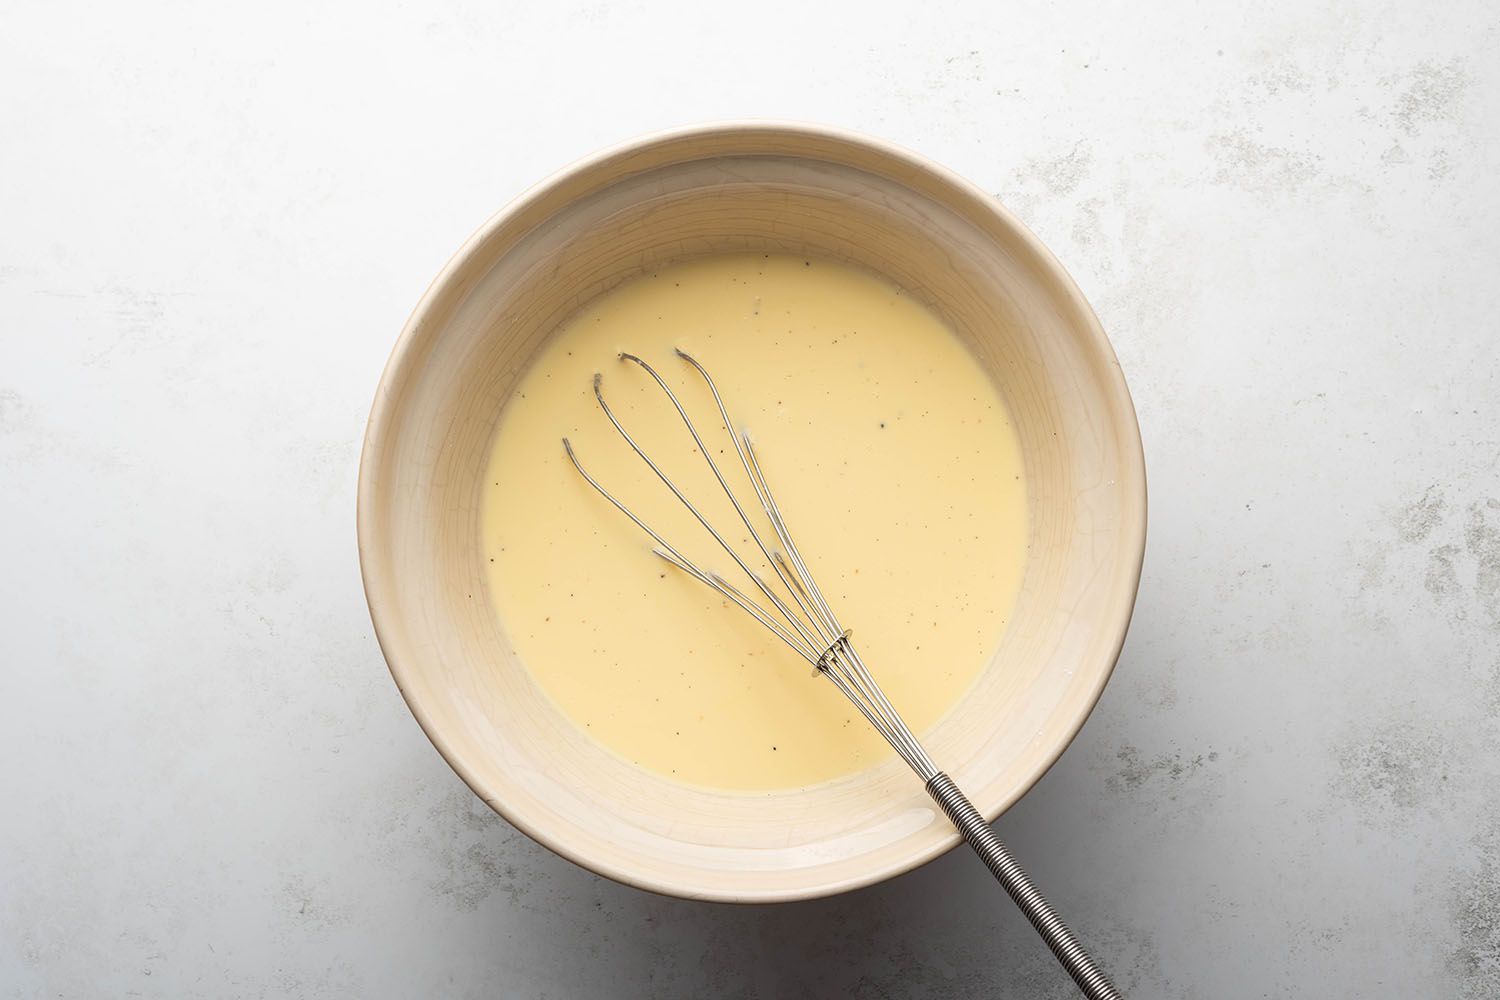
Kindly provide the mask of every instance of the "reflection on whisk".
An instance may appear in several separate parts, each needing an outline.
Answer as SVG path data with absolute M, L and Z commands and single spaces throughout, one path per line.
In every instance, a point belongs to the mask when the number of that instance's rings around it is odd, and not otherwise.
M 989 868 L 1090 1000 L 1112 1000 L 1121 996 L 1025 874 L 973 804 L 937 766 L 881 690 L 854 647 L 850 630 L 842 626 L 809 572 L 771 492 L 748 431 L 736 431 L 722 397 L 704 365 L 680 349 L 675 353 L 699 373 L 714 399 L 724 429 L 733 445 L 777 546 L 773 549 L 737 496 L 679 399 L 653 366 L 633 354 L 621 353 L 619 359 L 639 365 L 657 384 L 676 409 L 779 587 L 749 564 L 629 434 L 603 397 L 601 373 L 594 376 L 593 387 L 598 404 L 618 433 L 730 557 L 770 606 L 770 610 L 720 575 L 693 563 L 588 473 L 566 438 L 562 439 L 568 457 L 589 485 L 653 539 L 657 555 L 735 604 L 757 620 L 836 686 L 923 781 L 925 788 Z

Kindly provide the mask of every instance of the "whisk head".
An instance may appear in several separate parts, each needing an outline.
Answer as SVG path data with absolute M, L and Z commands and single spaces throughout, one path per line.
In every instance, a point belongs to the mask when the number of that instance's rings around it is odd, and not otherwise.
M 567 455 L 586 482 L 652 539 L 658 556 L 730 601 L 759 622 L 836 686 L 926 783 L 940 772 L 880 689 L 854 647 L 850 630 L 843 627 L 809 572 L 770 489 L 748 430 L 736 430 L 726 405 L 706 367 L 695 358 L 678 348 L 675 354 L 702 377 L 716 405 L 723 432 L 729 436 L 756 501 L 753 510 L 743 505 L 688 412 L 659 371 L 635 354 L 620 353 L 620 360 L 640 366 L 654 381 L 674 407 L 742 523 L 757 552 L 743 553 L 736 549 L 627 431 L 604 397 L 602 373 L 594 376 L 593 389 L 598 405 L 620 436 L 729 556 L 759 598 L 752 596 L 718 573 L 699 567 L 596 480 L 584 467 L 567 438 L 562 439 Z M 769 526 L 771 542 L 761 531 Z

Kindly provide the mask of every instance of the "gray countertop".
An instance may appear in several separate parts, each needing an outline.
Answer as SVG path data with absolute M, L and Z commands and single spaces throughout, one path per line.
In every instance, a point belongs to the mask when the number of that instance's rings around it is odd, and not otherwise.
M 593 877 L 526 840 L 471 797 L 419 732 L 386 673 L 362 599 L 353 533 L 353 481 L 370 394 L 404 317 L 444 260 L 482 220 L 530 182 L 592 148 L 662 125 L 749 115 L 809 119 L 866 130 L 928 153 L 994 192 L 1035 229 L 1079 280 L 1114 341 L 1138 405 L 1151 481 L 1151 535 L 1136 618 L 1116 675 L 1073 749 L 997 827 L 1131 997 L 1500 997 L 1500 228 L 1500 13 L 1484 2 L 1053 5 L 946 3 L 724 9 L 702 3 L 323 5 L 10 5 L 0 43 L 0 647 L 0 995 L 8 997 L 1070 997 L 1071 985 L 971 855 L 959 851 L 894 882 L 826 901 L 754 909 L 661 899 Z

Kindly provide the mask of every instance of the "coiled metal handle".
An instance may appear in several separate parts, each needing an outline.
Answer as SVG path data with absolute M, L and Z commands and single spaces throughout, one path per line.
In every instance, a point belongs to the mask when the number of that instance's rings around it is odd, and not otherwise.
M 940 806 L 1043 939 L 1088 1000 L 1122 1000 L 1121 995 L 1102 971 L 1096 965 L 979 812 L 946 774 L 939 773 L 926 784 L 927 791 Z

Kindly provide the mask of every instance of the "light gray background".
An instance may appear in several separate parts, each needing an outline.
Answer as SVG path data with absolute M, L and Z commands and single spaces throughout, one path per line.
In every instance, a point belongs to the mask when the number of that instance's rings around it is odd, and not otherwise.
M 1037 231 L 1079 279 L 1115 343 L 1138 405 L 1151 475 L 1151 538 L 1136 618 L 1119 670 L 1083 734 L 1050 775 L 997 826 L 1129 994 L 1138 997 L 1480 997 L 1500 995 L 1500 431 L 1498 416 L 1500 18 L 1490 3 L 998 5 L 989 2 L 825 5 L 341 3 L 7 5 L 0 12 L 0 951 L 3 996 L 616 997 L 1070 997 L 1070 985 L 973 858 L 959 852 L 884 886 L 810 904 L 745 909 L 661 899 L 595 878 L 530 843 L 476 802 L 419 733 L 385 671 L 362 600 L 352 525 L 359 440 L 375 382 L 405 316 L 450 252 L 513 194 L 579 154 L 659 126 L 753 114 L 862 128 L 925 152 L 992 190 Z

